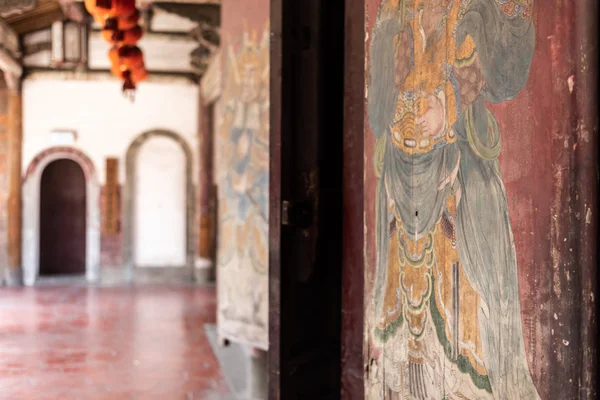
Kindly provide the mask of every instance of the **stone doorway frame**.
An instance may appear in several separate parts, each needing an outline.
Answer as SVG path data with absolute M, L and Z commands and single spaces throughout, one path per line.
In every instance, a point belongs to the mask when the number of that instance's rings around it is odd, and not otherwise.
M 86 280 L 91 283 L 98 282 L 100 271 L 100 187 L 93 163 L 82 151 L 71 147 L 52 147 L 39 152 L 30 163 L 23 178 L 22 189 L 22 221 L 23 225 L 22 240 L 22 257 L 23 281 L 26 286 L 33 286 L 39 276 L 40 226 L 40 192 L 41 178 L 44 170 L 51 162 L 63 159 L 68 159 L 77 163 L 85 174 L 86 186 Z
M 186 204 L 186 272 L 190 272 L 190 279 L 193 279 L 195 249 L 194 244 L 195 196 L 194 184 L 192 179 L 193 167 L 193 154 L 190 147 L 183 137 L 173 132 L 166 130 L 157 129 L 145 132 L 136 137 L 128 147 L 125 158 L 125 165 L 126 173 L 124 189 L 123 238 L 123 259 L 126 281 L 130 282 L 134 280 L 135 261 L 134 254 L 135 218 L 135 207 L 134 202 L 137 194 L 135 180 L 138 154 L 141 147 L 148 139 L 155 137 L 166 137 L 177 142 L 185 154 Z

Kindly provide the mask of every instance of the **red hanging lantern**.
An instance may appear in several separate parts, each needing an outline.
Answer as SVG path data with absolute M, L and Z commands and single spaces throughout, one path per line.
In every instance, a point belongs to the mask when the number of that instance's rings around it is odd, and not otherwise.
M 143 53 L 137 46 L 125 45 L 118 48 L 118 54 L 120 62 L 128 69 L 132 70 L 138 68 L 143 65 Z
M 102 29 L 101 33 L 103 38 L 109 43 L 115 45 L 119 44 L 123 39 L 123 31 L 110 29 L 111 28 L 106 28 L 106 27 Z
M 96 4 L 96 0 L 84 0 L 84 4 L 87 11 L 97 20 L 96 17 L 98 12 Z
M 122 16 L 118 17 L 117 21 L 119 30 L 126 30 L 131 29 L 137 26 L 140 17 L 140 13 L 138 9 L 137 8 L 134 12 L 126 16 Z
M 135 26 L 134 28 L 126 30 L 118 30 L 114 31 L 106 28 L 102 30 L 102 35 L 105 40 L 113 45 L 134 45 L 140 40 L 143 35 L 143 29 L 139 26 Z
M 132 14 L 136 11 L 135 0 L 111 0 L 111 8 L 103 8 L 97 3 L 101 0 L 96 0 L 97 8 L 99 14 L 105 17 L 105 19 L 112 18 L 124 17 Z
M 123 79 L 124 70 L 122 70 L 120 65 L 113 65 L 115 66 L 111 66 L 111 71 L 112 75 L 119 79 Z
M 148 74 L 144 66 L 138 68 L 131 71 L 131 77 L 134 83 L 138 83 L 143 81 L 147 79 L 148 75 Z
M 85 0 L 86 8 L 94 17 L 97 22 L 105 28 L 116 30 L 118 29 L 118 17 L 126 17 L 136 13 L 135 0 Z M 138 20 L 139 18 L 139 12 L 138 14 Z
M 113 46 L 109 51 L 108 56 L 112 66 L 115 66 L 119 64 L 119 47 L 117 46 Z
M 123 44 L 128 45 L 134 45 L 141 39 L 143 35 L 143 31 L 141 27 L 137 24 L 136 26 L 130 29 L 121 31 L 119 32 L 122 32 L 122 38 L 121 40 Z
M 144 65 L 144 60 L 142 51 L 136 45 L 120 44 L 112 46 L 108 53 L 108 57 L 111 64 L 110 72 L 116 77 L 123 80 L 123 84 L 122 89 L 124 96 L 133 101 L 135 96 L 136 84 L 147 79 L 148 73 Z

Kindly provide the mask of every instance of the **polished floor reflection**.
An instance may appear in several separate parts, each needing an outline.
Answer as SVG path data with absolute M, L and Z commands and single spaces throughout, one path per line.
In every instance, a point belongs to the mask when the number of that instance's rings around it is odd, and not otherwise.
M 229 392 L 202 326 L 215 320 L 215 292 L 213 288 L 181 287 L 147 287 L 93 288 L 65 286 L 30 288 L 0 288 L 0 400 L 89 400 L 104 399 L 217 400 L 228 397 Z

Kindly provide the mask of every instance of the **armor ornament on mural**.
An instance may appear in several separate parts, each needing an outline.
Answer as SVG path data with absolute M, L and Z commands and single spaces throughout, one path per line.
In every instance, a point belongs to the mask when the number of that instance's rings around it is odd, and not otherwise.
M 226 85 L 220 103 L 222 119 L 217 140 L 220 178 L 219 197 L 219 216 L 220 220 L 218 261 L 220 273 L 232 274 L 220 295 L 221 311 L 225 319 L 263 327 L 266 333 L 267 315 L 267 297 L 268 240 L 269 124 L 269 44 L 267 27 L 261 37 L 244 27 L 244 33 L 234 41 L 228 38 L 225 56 Z
M 375 137 L 377 268 L 373 292 L 375 312 L 371 335 L 377 360 L 368 391 L 370 398 L 401 399 L 495 399 L 510 400 L 539 398 L 528 367 L 522 331 L 516 256 L 505 191 L 498 160 L 501 149 L 501 135 L 495 118 L 485 102 L 497 103 L 513 99 L 526 83 L 534 50 L 535 32 L 531 16 L 532 0 L 382 0 L 370 43 L 368 75 L 368 114 L 370 127 Z

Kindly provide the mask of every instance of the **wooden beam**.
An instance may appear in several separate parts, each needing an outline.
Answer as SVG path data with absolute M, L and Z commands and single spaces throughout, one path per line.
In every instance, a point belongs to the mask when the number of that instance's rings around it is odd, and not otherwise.
M 36 12 L 28 16 L 23 15 L 20 19 L 15 17 L 9 24 L 15 31 L 17 34 L 21 34 L 30 32 L 51 26 L 56 21 L 64 19 L 65 17 L 61 8 L 57 4 L 56 7 L 48 9 L 38 13 Z
M 19 57 L 19 38 L 17 34 L 12 27 L 5 22 L 1 17 L 0 20 L 0 47 L 6 50 L 12 57 L 17 58 Z
M 6 50 L 0 48 L 0 70 L 4 71 L 5 76 L 7 79 L 7 83 L 9 83 L 10 79 L 13 78 L 17 80 L 22 75 L 23 71 L 21 64 L 14 59 Z
M 72 69 L 66 69 L 43 67 L 31 67 L 24 70 L 24 79 L 35 79 L 47 76 L 51 76 L 59 79 L 72 80 L 80 80 L 84 81 L 89 80 L 117 80 L 108 69 L 90 69 L 82 71 L 76 71 Z M 171 71 L 148 71 L 148 82 L 165 82 L 177 80 L 184 80 L 192 84 L 198 84 L 200 76 L 190 73 Z

